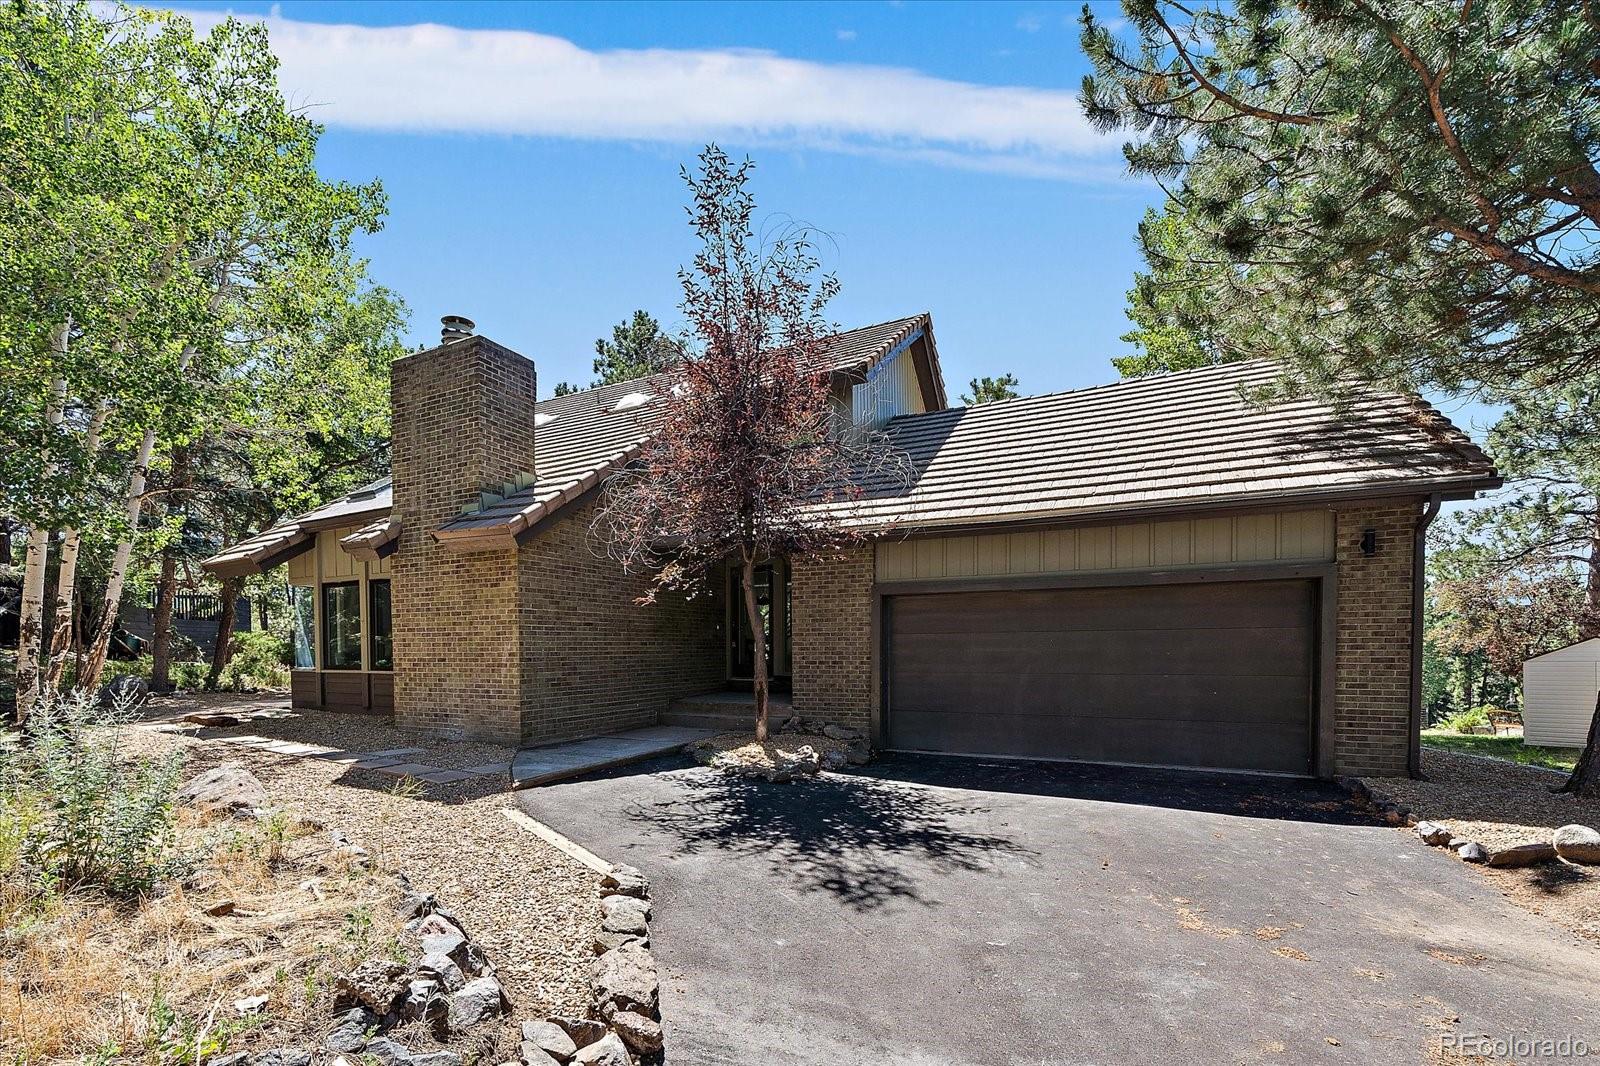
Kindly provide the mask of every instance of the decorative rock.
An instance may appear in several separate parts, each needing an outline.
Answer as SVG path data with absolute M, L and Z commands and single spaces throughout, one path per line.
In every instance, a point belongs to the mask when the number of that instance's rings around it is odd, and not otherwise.
M 622 1040 L 615 1033 L 608 1033 L 599 1040 L 579 1049 L 572 1062 L 586 1066 L 632 1066 L 632 1058 Z
M 447 990 L 441 981 L 435 978 L 418 976 L 408 981 L 405 997 L 399 1008 L 401 1017 L 407 1020 L 423 1020 L 429 1022 L 436 1031 L 446 1028 L 448 1011 Z
M 523 1044 L 532 1046 L 560 1062 L 566 1062 L 577 1051 L 577 1044 L 569 1033 L 555 1022 L 546 1020 L 524 1022 L 521 1028 Z
M 509 1005 L 499 981 L 493 977 L 480 977 L 469 982 L 451 996 L 448 1009 L 448 1029 L 453 1032 L 462 1032 L 487 1019 L 502 1014 Z
M 1492 851 L 1487 858 L 1487 864 L 1493 867 L 1522 867 L 1555 860 L 1558 854 L 1553 844 L 1542 842 L 1535 842 Z
M 235 1052 L 227 1055 L 213 1056 L 207 1060 L 207 1066 L 242 1066 L 249 1061 L 249 1052 Z
M 240 764 L 228 764 L 205 771 L 188 781 L 177 794 L 176 801 L 181 805 L 191 806 L 208 813 L 227 814 L 250 814 L 266 805 L 268 800 L 267 792 L 259 780 Z
M 631 896 L 643 899 L 649 898 L 648 881 L 640 871 L 630 865 L 618 864 L 608 873 L 601 878 L 601 895 L 618 895 Z
M 460 1054 L 453 1051 L 442 1050 L 427 1053 L 413 1054 L 410 1060 L 411 1066 L 462 1066 L 462 1059 Z
M 648 936 L 614 932 L 602 929 L 596 935 L 593 942 L 593 950 L 596 955 L 603 954 L 629 944 L 636 944 L 641 947 L 648 947 Z
M 622 1040 L 632 1051 L 642 1054 L 650 1054 L 661 1051 L 664 1045 L 664 1036 L 660 1025 L 650 1018 L 636 1012 L 628 1011 L 617 1011 L 610 1016 L 610 1023 Z
M 1448 829 L 1428 821 L 1420 821 L 1415 828 L 1416 834 L 1426 843 L 1432 846 L 1441 846 L 1447 844 L 1452 835 Z
M 591 987 L 597 1006 L 603 1009 L 634 1010 L 647 1015 L 655 1015 L 659 996 L 659 980 L 654 960 L 649 952 L 636 945 L 625 945 L 598 957 L 592 966 Z
M 354 1053 L 360 1051 L 367 1041 L 369 1035 L 376 1026 L 376 1019 L 369 1011 L 358 1007 L 346 1011 L 336 1016 L 333 1027 L 324 1040 L 324 1048 L 339 1053 Z
M 551 1014 L 550 1020 L 561 1027 L 578 1047 L 593 1043 L 607 1034 L 604 1023 L 596 1021 L 592 1018 L 568 1018 L 558 1014 Z
M 647 920 L 650 912 L 649 903 L 631 896 L 607 896 L 602 901 L 602 931 L 627 935 L 644 936 L 648 931 Z
M 377 1015 L 388 1014 L 405 990 L 405 967 L 391 959 L 368 959 L 348 973 L 335 978 L 335 1010 L 347 1010 L 353 1007 L 365 1007 Z
M 143 704 L 148 699 L 150 691 L 148 683 L 140 677 L 123 674 L 116 677 L 100 689 L 97 699 L 98 705 L 122 710 L 132 710 Z
M 409 1049 L 388 1037 L 376 1037 L 365 1044 L 362 1057 L 363 1061 L 376 1061 L 384 1066 L 413 1066 L 413 1055 Z
M 405 892 L 397 905 L 399 916 L 404 919 L 412 919 L 432 915 L 438 907 L 438 898 L 431 893 L 424 893 L 411 890 L 407 885 Z
M 864 734 L 858 729 L 830 723 L 823 727 L 821 735 L 842 742 L 849 742 L 864 739 Z
M 871 761 L 872 755 L 870 744 L 865 740 L 849 743 L 846 754 L 847 762 L 851 765 L 865 765 Z
M 523 1042 L 521 1046 L 521 1058 L 515 1063 L 509 1063 L 505 1066 L 537 1066 L 560 1066 L 561 1061 L 555 1058 L 534 1044 Z
M 1570 824 L 1558 828 L 1553 835 L 1553 846 L 1560 857 L 1570 862 L 1589 865 L 1600 865 L 1600 833 L 1593 828 L 1579 824 Z
M 204 913 L 209 916 L 216 917 L 223 917 L 233 914 L 236 908 L 236 905 L 233 900 L 225 899 L 211 905 L 204 909 Z
M 835 750 L 830 750 L 823 753 L 820 758 L 820 769 L 824 771 L 836 772 L 843 769 L 850 762 L 846 753 Z
M 234 1001 L 233 1006 L 236 1012 L 241 1016 L 247 1016 L 259 1013 L 265 1009 L 270 998 L 266 995 L 257 995 L 255 996 L 247 997 Z
M 252 1061 L 252 1066 L 309 1066 L 312 1057 L 309 1051 L 299 1048 L 278 1048 L 267 1050 L 256 1055 Z
M 415 967 L 414 972 L 417 977 L 434 979 L 447 991 L 453 992 L 463 987 L 467 981 L 467 977 L 461 969 L 449 956 L 440 954 L 424 954 Z
M 424 956 L 440 955 L 448 957 L 466 974 L 480 976 L 492 971 L 486 957 L 480 948 L 470 942 L 463 933 L 458 931 L 424 936 L 421 939 Z M 430 920 L 439 916 L 435 915 Z
M 407 924 L 408 931 L 420 938 L 435 936 L 454 936 L 466 940 L 465 931 L 456 923 L 441 913 L 431 911 Z
M 199 711 L 182 716 L 179 720 L 186 723 L 218 728 L 238 726 L 244 721 L 240 717 L 220 712 Z
M 1488 858 L 1488 853 L 1482 845 L 1476 842 L 1469 841 L 1458 848 L 1457 853 L 1462 860 L 1473 863 L 1485 863 Z

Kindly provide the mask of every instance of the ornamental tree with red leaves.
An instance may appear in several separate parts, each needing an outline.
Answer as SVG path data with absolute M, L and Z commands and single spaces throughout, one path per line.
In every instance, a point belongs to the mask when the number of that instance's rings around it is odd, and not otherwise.
M 688 213 L 702 248 L 681 271 L 684 358 L 654 381 L 655 399 L 647 406 L 656 426 L 636 461 L 606 481 L 594 529 L 626 572 L 651 574 L 651 590 L 640 602 L 652 602 L 663 589 L 693 595 L 705 592 L 725 561 L 735 567 L 753 640 L 757 740 L 768 739 L 767 654 L 754 586 L 754 567 L 766 560 L 803 554 L 836 552 L 860 541 L 849 501 L 859 498 L 858 482 L 869 479 L 876 491 L 907 475 L 910 464 L 879 435 L 854 428 L 830 398 L 828 346 L 836 331 L 823 312 L 840 287 L 834 275 L 823 272 L 811 232 L 793 225 L 764 240 L 752 228 L 754 201 L 747 187 L 752 161 L 733 162 L 714 144 L 702 151 L 696 172 L 682 171 L 693 200 Z

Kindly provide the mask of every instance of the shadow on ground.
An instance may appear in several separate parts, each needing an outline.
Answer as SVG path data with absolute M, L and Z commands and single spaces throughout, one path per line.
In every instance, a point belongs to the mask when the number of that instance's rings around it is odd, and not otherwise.
M 985 813 L 983 805 L 854 775 L 832 775 L 788 785 L 728 776 L 712 770 L 686 771 L 677 782 L 683 793 L 669 801 L 635 804 L 627 815 L 643 827 L 672 834 L 684 853 L 699 854 L 714 850 L 764 858 L 775 871 L 805 891 L 826 892 L 857 911 L 870 911 L 896 900 L 932 904 L 921 896 L 903 859 L 952 871 L 982 871 L 999 855 L 1034 861 L 1033 851 L 1004 836 L 956 828 L 955 820 Z

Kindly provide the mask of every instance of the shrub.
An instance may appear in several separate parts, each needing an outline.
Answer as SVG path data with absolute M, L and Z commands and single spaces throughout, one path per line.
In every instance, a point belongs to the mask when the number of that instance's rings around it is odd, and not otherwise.
M 40 888 L 94 886 L 116 895 L 141 895 L 188 866 L 175 852 L 173 801 L 181 780 L 182 758 L 124 760 L 119 757 L 119 735 L 129 718 L 128 708 L 101 709 L 87 693 L 41 700 L 27 720 L 25 742 L 0 758 L 0 858 L 14 867 L 4 876 L 32 878 Z
M 219 679 L 219 688 L 228 691 L 245 691 L 262 688 L 286 688 L 289 684 L 289 652 L 287 641 L 279 635 L 262 631 L 235 632 L 230 642 L 230 658 Z
M 1490 727 L 1490 720 L 1485 708 L 1475 707 L 1446 716 L 1439 721 L 1439 728 L 1462 734 L 1466 734 Z

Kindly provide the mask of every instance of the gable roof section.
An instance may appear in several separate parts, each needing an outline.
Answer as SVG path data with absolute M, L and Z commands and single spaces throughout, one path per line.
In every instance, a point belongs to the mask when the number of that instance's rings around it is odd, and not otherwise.
M 383 478 L 304 514 L 288 520 L 242 541 L 203 561 L 203 568 L 222 577 L 230 577 L 259 572 L 285 562 L 313 546 L 317 531 L 385 518 L 392 506 L 391 479 Z
M 885 431 L 911 458 L 914 470 L 912 487 L 868 484 L 864 498 L 827 505 L 861 528 L 937 527 L 1223 507 L 1268 502 L 1440 492 L 1466 494 L 1501 483 L 1486 455 L 1432 407 L 1405 395 L 1364 392 L 1341 411 L 1318 399 L 1298 399 L 1267 407 L 1252 406 L 1240 390 L 1271 383 L 1279 371 L 1269 362 L 1231 364 L 1061 393 L 891 419 Z
M 443 546 L 467 550 L 509 547 L 521 535 L 637 456 L 661 417 L 659 405 L 649 402 L 618 405 L 633 393 L 654 398 L 671 378 L 664 374 L 544 400 L 536 405 L 538 423 L 535 433 L 535 483 L 490 505 L 463 514 L 433 532 Z M 822 369 L 837 373 L 862 373 L 918 336 L 926 337 L 931 376 L 937 381 L 938 399 L 943 403 L 943 385 L 931 332 L 931 317 L 926 313 L 838 333 L 831 339 Z
M 1543 659 L 1552 659 L 1569 658 L 1579 661 L 1591 661 L 1590 656 L 1600 653 L 1600 638 L 1587 638 L 1562 647 L 1558 648 L 1525 659 L 1525 665 Z

